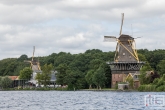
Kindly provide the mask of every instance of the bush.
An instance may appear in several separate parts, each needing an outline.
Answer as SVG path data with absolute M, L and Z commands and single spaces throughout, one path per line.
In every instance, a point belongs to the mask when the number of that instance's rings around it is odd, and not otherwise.
M 145 91 L 155 91 L 156 89 L 156 85 L 139 85 L 141 86 L 137 89 L 142 92 Z
M 159 78 L 155 78 L 153 82 L 153 84 L 156 84 L 154 85 L 158 84 L 159 80 Z
M 160 92 L 165 90 L 165 86 L 163 85 L 164 86 L 157 87 L 156 90 L 158 92 Z
M 118 83 L 115 84 L 115 89 L 118 89 Z
M 165 83 L 164 82 L 162 78 L 160 79 L 159 80 L 157 84 L 157 87 L 161 86 Z
M 4 76 L 6 77 L 2 77 L 0 82 L 0 86 L 5 89 L 8 88 L 10 88 L 12 83 L 12 81 L 9 77 L 8 79 L 8 76 Z
M 165 82 L 165 74 L 163 74 L 162 78 Z

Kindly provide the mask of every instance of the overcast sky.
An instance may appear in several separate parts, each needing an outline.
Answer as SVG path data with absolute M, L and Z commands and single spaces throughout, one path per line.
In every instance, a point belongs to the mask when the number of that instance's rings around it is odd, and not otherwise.
M 46 56 L 52 53 L 64 52 L 77 53 L 82 53 L 89 49 L 99 49 L 105 52 L 110 51 L 115 51 L 116 42 L 103 42 L 104 35 L 111 35 L 119 37 L 119 34 L 121 22 L 121 13 L 124 13 L 125 17 L 124 16 L 123 34 L 127 34 L 136 37 L 142 37 L 136 40 L 137 49 L 144 49 L 146 48 L 150 50 L 161 49 L 165 49 L 165 0 L 0 0 L 0 60 L 6 58 L 12 58 L 19 57 L 23 54 L 27 54 L 29 58 L 32 56 L 33 46 L 36 46 L 35 56 Z

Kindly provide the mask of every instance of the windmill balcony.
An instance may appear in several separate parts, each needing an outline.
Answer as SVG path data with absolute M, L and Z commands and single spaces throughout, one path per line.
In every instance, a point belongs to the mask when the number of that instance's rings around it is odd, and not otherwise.
M 135 61 L 137 62 L 133 61 L 128 61 L 130 62 L 126 61 L 121 61 L 123 62 L 105 62 L 109 65 L 110 65 L 111 70 L 114 71 L 131 71 L 129 70 L 134 71 L 139 71 L 142 66 L 143 66 L 145 62 L 139 61 L 140 62 Z

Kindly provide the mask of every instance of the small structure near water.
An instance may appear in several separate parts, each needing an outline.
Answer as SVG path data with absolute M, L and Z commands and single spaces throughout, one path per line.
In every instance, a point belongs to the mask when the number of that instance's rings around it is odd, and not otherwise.
M 119 82 L 118 86 L 118 90 L 125 90 L 129 88 L 129 84 L 127 83 L 120 84 Z

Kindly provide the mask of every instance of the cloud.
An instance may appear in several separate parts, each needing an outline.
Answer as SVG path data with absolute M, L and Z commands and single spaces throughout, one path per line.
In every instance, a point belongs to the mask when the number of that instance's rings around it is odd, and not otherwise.
M 0 52 L 1 54 L 0 59 L 11 57 L 18 57 L 23 54 L 27 54 L 30 58 L 33 50 L 33 46 L 36 46 L 36 50 L 35 55 L 44 56 L 48 55 L 52 53 L 57 53 L 61 51 L 73 53 L 77 53 L 84 52 L 88 49 L 100 49 L 104 51 L 115 51 L 116 43 L 110 43 L 103 42 L 103 35 L 111 35 L 119 37 L 119 34 L 121 22 L 121 13 L 125 13 L 124 23 L 123 28 L 123 34 L 127 34 L 132 35 L 135 37 L 142 37 L 136 40 L 137 48 L 146 48 L 151 50 L 158 49 L 163 49 L 165 45 L 164 41 L 165 39 L 163 36 L 165 35 L 164 28 L 165 23 L 164 4 L 165 0 L 154 1 L 156 0 L 140 0 L 136 1 L 128 0 L 103 0 L 53 0 L 23 0 L 25 1 L 19 0 L 10 1 L 6 0 L 0 0 L 0 46 L 1 44 Z

